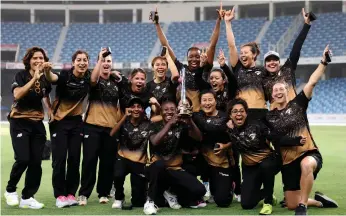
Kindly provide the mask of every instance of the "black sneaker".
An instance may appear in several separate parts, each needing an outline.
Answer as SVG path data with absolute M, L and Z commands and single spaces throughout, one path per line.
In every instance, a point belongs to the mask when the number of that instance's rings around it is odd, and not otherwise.
M 300 203 L 295 210 L 295 215 L 307 215 L 307 207 L 303 204 Z
M 281 202 L 280 200 L 280 204 L 282 208 L 286 208 L 287 207 L 286 204 L 285 197 Z
M 338 206 L 337 202 L 328 197 L 322 193 L 318 192 L 315 192 L 315 198 L 314 196 L 315 200 L 316 200 L 322 203 L 324 209 L 325 208 L 337 208 Z

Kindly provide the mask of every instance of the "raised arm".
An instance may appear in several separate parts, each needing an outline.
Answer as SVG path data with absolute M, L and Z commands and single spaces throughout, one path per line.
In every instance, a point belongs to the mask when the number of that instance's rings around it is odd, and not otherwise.
M 172 49 L 169 45 L 169 43 L 159 23 L 159 17 L 158 12 L 156 7 L 155 16 L 156 17 L 152 20 L 155 25 L 157 33 L 157 35 L 159 39 L 162 46 L 166 46 L 169 52 L 169 54 L 173 60 L 173 62 L 176 58 L 176 57 L 173 50 Z
M 238 54 L 235 42 L 235 38 L 233 32 L 231 22 L 234 19 L 235 15 L 235 7 L 232 7 L 234 8 L 230 11 L 226 11 L 224 19 L 225 19 L 226 29 L 226 33 L 228 45 L 229 49 L 230 61 L 232 67 L 235 67 L 238 62 Z
M 220 64 L 220 67 L 224 72 L 227 77 L 228 81 L 228 91 L 230 99 L 232 99 L 236 96 L 237 88 L 237 80 L 235 76 L 231 70 L 225 62 L 225 58 L 224 53 L 220 48 L 218 59 L 218 63 Z
M 209 48 L 207 51 L 207 55 L 208 59 L 207 60 L 209 64 L 213 64 L 214 59 L 215 51 L 219 36 L 220 32 L 220 27 L 221 21 L 223 18 L 225 14 L 225 12 L 222 8 L 222 1 L 220 4 L 220 9 L 216 11 L 218 12 L 218 16 L 214 30 L 210 39 L 210 43 Z
M 309 16 L 305 16 L 306 13 L 305 12 L 304 8 L 302 8 L 302 14 L 305 22 L 303 27 L 300 33 L 296 39 L 291 50 L 289 58 L 292 64 L 294 70 L 295 69 L 296 69 L 298 61 L 299 61 L 300 55 L 301 50 L 304 42 L 306 38 L 311 26 L 311 22 L 309 18 Z
M 201 141 L 202 139 L 202 134 L 201 132 L 194 122 L 192 118 L 188 118 L 187 122 L 189 126 L 189 136 L 193 138 L 193 139 L 197 141 Z
M 308 83 L 305 85 L 303 90 L 306 97 L 309 99 L 312 97 L 313 90 L 315 86 L 318 82 L 321 77 L 324 73 L 327 65 L 328 64 L 326 61 L 326 53 L 329 52 L 329 45 L 327 45 L 323 52 L 323 54 L 321 62 L 318 66 L 317 68 L 312 74 L 309 79 Z
M 168 63 L 168 67 L 171 73 L 171 78 L 172 82 L 178 82 L 179 77 L 180 77 L 178 69 L 169 53 L 170 52 L 166 52 L 165 55 L 166 58 Z M 169 49 L 166 46 L 167 50 Z
M 104 61 L 103 55 L 107 50 L 106 48 L 102 48 L 100 52 L 99 52 L 97 64 L 95 66 L 92 72 L 90 80 L 91 81 L 91 85 L 94 86 L 96 85 L 99 79 L 101 67 L 102 66 L 102 62 Z
M 49 82 L 57 82 L 58 80 L 58 75 L 54 74 L 51 70 L 52 68 L 52 64 L 50 62 L 46 62 L 42 64 L 44 74 L 46 78 Z
M 17 73 L 13 84 L 12 83 L 13 95 L 15 100 L 18 100 L 24 97 L 29 91 L 36 81 L 38 81 L 43 74 L 40 71 L 40 69 L 36 69 L 33 77 L 28 83 L 24 84 L 24 82 L 20 76 L 19 73 Z

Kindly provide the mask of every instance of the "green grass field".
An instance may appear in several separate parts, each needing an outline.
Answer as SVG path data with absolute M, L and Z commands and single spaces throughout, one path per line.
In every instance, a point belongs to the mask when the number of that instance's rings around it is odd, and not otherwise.
M 41 186 L 35 197 L 41 202 L 45 203 L 45 208 L 40 210 L 22 209 L 7 206 L 3 196 L 8 179 L 10 171 L 14 161 L 13 152 L 8 126 L 2 124 L 0 132 L 1 138 L 1 215 L 16 215 L 18 214 L 27 215 L 114 215 L 143 214 L 142 208 L 136 208 L 130 211 L 115 210 L 111 208 L 111 203 L 104 205 L 99 204 L 97 196 L 94 192 L 88 201 L 88 205 L 83 207 L 78 206 L 64 209 L 58 209 L 55 205 L 51 180 L 52 170 L 51 165 L 51 161 L 42 161 L 43 173 Z M 312 132 L 317 143 L 320 148 L 324 160 L 323 166 L 313 187 L 313 191 L 321 191 L 337 201 L 340 207 L 335 209 L 329 209 L 309 208 L 308 213 L 311 215 L 327 215 L 346 214 L 346 174 L 345 170 L 346 162 L 346 135 L 345 137 L 346 127 L 330 127 L 316 126 L 312 128 Z M 259 211 L 261 207 L 259 206 L 253 210 L 242 210 L 239 203 L 233 202 L 230 208 L 219 208 L 214 204 L 209 204 L 206 208 L 200 209 L 186 209 L 174 210 L 167 208 L 161 208 L 158 214 L 177 215 L 258 215 Z M 275 195 L 280 201 L 283 197 L 280 173 L 276 178 L 275 191 Z M 295 213 L 275 205 L 274 210 L 274 214 L 283 215 L 292 215 Z M 18 186 L 17 192 L 20 194 L 24 184 L 24 175 Z M 125 191 L 128 199 L 130 190 L 128 182 L 127 182 Z

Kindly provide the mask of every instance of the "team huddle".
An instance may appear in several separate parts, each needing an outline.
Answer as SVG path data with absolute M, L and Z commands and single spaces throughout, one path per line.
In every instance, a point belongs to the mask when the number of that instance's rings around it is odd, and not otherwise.
M 274 192 L 275 175 L 281 172 L 285 200 L 281 201 L 282 206 L 295 211 L 295 215 L 307 215 L 307 206 L 324 207 L 338 207 L 337 203 L 322 193 L 316 192 L 313 198 L 309 198 L 314 180 L 322 167 L 322 157 L 310 131 L 306 113 L 313 90 L 331 60 L 331 52 L 328 46 L 323 50 L 321 62 L 311 76 L 301 92 L 296 93 L 295 72 L 303 44 L 311 26 L 311 16 L 302 9 L 302 13 L 305 23 L 294 43 L 288 59 L 280 67 L 280 54 L 272 50 L 264 55 L 263 67 L 255 65 L 261 51 L 255 41 L 243 44 L 238 53 L 232 28 L 232 21 L 236 15 L 234 9 L 226 11 L 221 8 L 217 11 L 218 15 L 208 49 L 190 47 L 187 51 L 187 66 L 177 59 L 160 25 L 158 11 L 150 13 L 163 49 L 161 55 L 152 59 L 153 79 L 148 82 L 145 69 L 135 68 L 128 77 L 112 69 L 113 59 L 110 49 L 102 48 L 92 72 L 88 70 L 90 60 L 87 51 L 77 50 L 72 56 L 72 69 L 52 73 L 52 66 L 44 50 L 39 47 L 29 48 L 23 58 L 25 69 L 17 73 L 12 84 L 14 100 L 8 119 L 10 123 L 10 132 L 15 159 L 6 189 L 5 196 L 8 205 L 36 209 L 45 207 L 33 197 L 39 189 L 42 175 L 41 157 L 46 140 L 46 133 L 43 121 L 45 115 L 42 101 L 47 110 L 52 149 L 52 184 L 57 207 L 86 206 L 97 180 L 96 190 L 100 203 L 108 203 L 110 197 L 114 196 L 113 209 L 129 209 L 140 206 L 147 215 L 157 214 L 159 207 L 182 208 L 202 208 L 211 202 L 222 208 L 229 207 L 234 199 L 241 203 L 242 209 L 252 209 L 262 202 L 260 214 L 270 215 L 277 202 Z M 229 66 L 222 50 L 216 56 L 221 68 L 212 68 L 222 19 L 225 23 L 229 54 Z M 130 173 L 131 195 L 131 204 L 126 204 L 124 190 L 125 178 Z M 25 185 L 20 200 L 15 189 L 26 169 Z M 56 93 L 52 104 L 50 98 L 51 87 L 56 84 Z M 88 107 L 83 111 L 83 102 L 87 97 Z M 82 166 L 80 175 L 80 161 L 82 152 Z M 166 75 L 169 69 L 171 76 Z

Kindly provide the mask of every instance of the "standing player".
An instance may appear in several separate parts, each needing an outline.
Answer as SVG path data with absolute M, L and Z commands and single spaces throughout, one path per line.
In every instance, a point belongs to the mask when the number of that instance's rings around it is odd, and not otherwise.
M 311 26 L 311 22 L 309 16 L 305 12 L 304 8 L 302 8 L 302 14 L 305 22 L 303 28 L 294 43 L 289 57 L 286 61 L 284 65 L 280 68 L 280 57 L 278 53 L 274 51 L 270 51 L 265 54 L 264 57 L 265 68 L 267 72 L 267 74 L 263 81 L 264 85 L 264 89 L 266 94 L 266 98 L 270 100 L 270 110 L 272 110 L 277 107 L 277 106 L 271 96 L 272 87 L 275 83 L 279 81 L 283 81 L 287 83 L 289 88 L 288 94 L 289 96 L 289 100 L 291 100 L 297 95 L 295 90 L 296 84 L 295 71 L 297 67 L 297 64 L 299 60 L 300 54 L 301 49 Z
M 23 63 L 26 69 L 16 73 L 12 86 L 12 90 L 14 97 L 14 102 L 10 113 L 8 117 L 10 124 L 10 132 L 15 159 L 15 162 L 12 167 L 9 181 L 7 185 L 5 194 L 6 202 L 9 206 L 15 206 L 19 204 L 20 208 L 42 209 L 45 205 L 38 202 L 34 197 L 40 186 L 42 174 L 41 159 L 46 140 L 46 133 L 45 128 L 42 122 L 44 118 L 44 111 L 42 105 L 42 99 L 46 100 L 50 105 L 49 96 L 52 87 L 43 75 L 42 70 L 50 67 L 50 63 L 47 63 L 49 59 L 43 49 L 39 47 L 33 47 L 28 49 L 23 58 Z M 25 187 L 23 188 L 20 203 L 18 200 L 18 196 L 16 189 L 18 183 L 26 169 Z
M 179 71 L 180 71 L 184 68 L 186 71 L 186 95 L 192 100 L 193 104 L 193 111 L 198 112 L 200 108 L 199 99 L 199 94 L 198 87 L 195 81 L 195 75 L 202 74 L 204 70 L 211 70 L 214 58 L 217 41 L 219 36 L 221 19 L 222 19 L 224 15 L 224 11 L 221 5 L 218 11 L 218 16 L 214 30 L 211 37 L 210 42 L 209 48 L 207 52 L 207 58 L 208 56 L 207 63 L 202 67 L 200 67 L 201 57 L 201 50 L 197 47 L 190 47 L 187 51 L 187 57 L 188 65 L 182 64 L 176 57 L 173 50 L 170 46 L 166 37 L 163 32 L 159 23 L 159 18 L 157 12 L 153 21 L 155 24 L 158 36 L 159 39 L 162 45 L 167 47 L 170 55 L 174 61 Z
M 56 97 L 52 107 L 54 115 L 50 123 L 50 130 L 52 149 L 52 165 L 53 169 L 52 180 L 56 205 L 59 208 L 75 205 L 78 205 L 75 195 L 79 186 L 80 180 L 80 175 L 79 171 L 80 163 L 81 144 L 83 137 L 82 131 L 83 125 L 82 117 L 83 109 L 82 104 L 90 88 L 90 78 L 91 74 L 88 69 L 89 63 L 89 57 L 88 53 L 82 50 L 77 50 L 72 56 L 72 61 L 73 67 L 69 70 L 62 70 L 58 75 L 46 69 L 45 74 L 48 81 L 56 85 Z M 66 168 L 67 161 L 67 170 Z
M 329 51 L 328 45 L 324 50 L 321 62 L 317 68 L 313 73 L 304 88 L 293 100 L 289 101 L 288 93 L 289 89 L 287 83 L 280 81 L 273 85 L 272 95 L 273 99 L 278 105 L 275 109 L 269 112 L 266 117 L 271 129 L 281 136 L 300 136 L 305 139 L 304 145 L 295 147 L 280 147 L 283 164 L 281 171 L 284 185 L 285 198 L 288 209 L 295 209 L 296 215 L 307 215 L 307 206 L 328 207 L 338 207 L 337 203 L 324 195 L 316 192 L 314 200 L 308 198 L 312 188 L 314 180 L 322 167 L 322 157 L 314 141 L 310 132 L 306 111 L 314 88 L 325 71 L 327 64 L 326 55 Z
M 264 117 L 267 111 L 266 106 L 266 101 L 262 84 L 262 81 L 264 77 L 263 69 L 256 67 L 256 60 L 260 53 L 259 47 L 256 42 L 252 42 L 241 45 L 240 55 L 238 57 L 238 52 L 236 47 L 234 35 L 232 30 L 232 26 L 231 22 L 235 16 L 235 7 L 231 11 L 227 11 L 224 16 L 226 27 L 226 32 L 230 55 L 230 61 L 232 69 L 237 79 L 238 87 L 238 97 L 243 99 L 248 103 L 249 111 L 248 116 L 249 120 L 256 120 L 260 119 Z
M 111 55 L 104 57 L 102 56 L 108 51 L 104 48 L 99 52 L 98 61 L 91 76 L 91 88 L 89 94 L 88 107 L 84 117 L 85 120 L 83 128 L 83 132 L 84 136 L 83 141 L 83 156 L 82 169 L 81 186 L 79 190 L 79 197 L 78 199 L 79 205 L 83 206 L 87 204 L 87 200 L 91 194 L 95 184 L 96 180 L 97 163 L 99 158 L 97 190 L 100 203 L 108 203 L 109 199 L 107 197 L 112 186 L 113 176 L 109 174 L 113 172 L 113 167 L 109 165 L 114 163 L 114 155 L 117 145 L 115 137 L 111 137 L 109 134 L 111 130 L 118 120 L 118 107 L 117 107 L 119 96 L 117 82 L 114 76 L 111 75 L 112 64 L 113 64 Z

